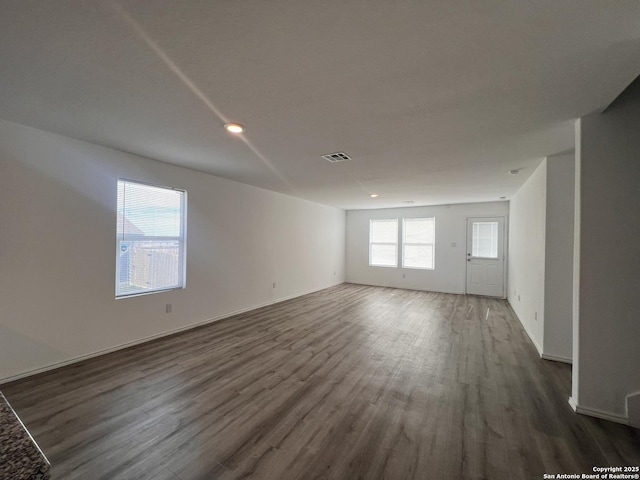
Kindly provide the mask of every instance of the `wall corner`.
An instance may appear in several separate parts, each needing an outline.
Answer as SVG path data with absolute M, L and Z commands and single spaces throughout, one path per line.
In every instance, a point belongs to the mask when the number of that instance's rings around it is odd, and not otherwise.
M 631 394 L 626 396 L 626 409 L 628 421 L 629 425 L 636 428 L 640 428 L 640 391 Z

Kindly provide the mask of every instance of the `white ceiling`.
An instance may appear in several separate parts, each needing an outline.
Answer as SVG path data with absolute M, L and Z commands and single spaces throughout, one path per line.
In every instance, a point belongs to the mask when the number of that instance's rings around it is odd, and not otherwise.
M 330 205 L 348 209 L 398 206 L 411 199 L 415 205 L 486 201 L 513 194 L 543 157 L 573 149 L 573 119 L 605 108 L 640 72 L 640 3 L 636 0 L 515 0 L 511 1 L 483 0 L 329 0 L 317 1 L 245 0 L 51 1 L 0 0 L 0 118 L 28 125 Z M 245 138 L 233 137 L 221 128 L 229 119 L 247 125 Z M 354 159 L 334 165 L 320 158 L 322 154 L 344 151 Z M 506 171 L 522 167 L 522 175 L 510 176 Z

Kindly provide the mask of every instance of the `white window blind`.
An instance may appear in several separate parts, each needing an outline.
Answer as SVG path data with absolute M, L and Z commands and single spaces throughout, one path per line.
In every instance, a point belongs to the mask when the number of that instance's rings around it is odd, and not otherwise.
M 369 266 L 397 267 L 398 229 L 398 219 L 383 219 L 381 220 L 370 220 L 369 255 Z
M 472 241 L 472 256 L 482 258 L 498 258 L 498 222 L 473 222 Z
M 434 269 L 435 222 L 435 218 L 412 218 L 410 219 L 403 219 L 403 268 L 430 269 Z
M 186 217 L 186 191 L 148 185 L 119 179 L 117 189 L 117 230 L 116 297 L 121 297 L 185 287 Z

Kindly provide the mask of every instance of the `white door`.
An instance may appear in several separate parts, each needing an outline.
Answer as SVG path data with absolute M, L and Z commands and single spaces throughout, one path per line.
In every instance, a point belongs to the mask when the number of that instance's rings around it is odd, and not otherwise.
M 504 217 L 496 217 L 492 218 L 467 218 L 467 279 L 466 294 L 500 297 L 504 297 L 504 235 Z

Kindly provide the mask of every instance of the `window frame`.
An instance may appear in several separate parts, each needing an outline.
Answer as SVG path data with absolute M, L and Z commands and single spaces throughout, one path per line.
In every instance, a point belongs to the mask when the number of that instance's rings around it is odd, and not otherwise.
M 373 267 L 392 268 L 398 268 L 399 240 L 399 235 L 398 230 L 400 223 L 398 218 L 385 218 L 381 219 L 370 219 L 369 232 L 369 266 Z M 372 239 L 373 226 L 374 222 L 395 222 L 396 230 L 396 242 L 373 242 Z M 395 248 L 395 265 L 388 265 L 376 264 L 372 263 L 372 254 L 374 245 L 393 245 Z
M 154 294 L 170 291 L 185 289 L 187 284 L 187 216 L 188 195 L 186 190 L 174 187 L 168 186 L 126 178 L 118 177 L 116 184 L 116 257 L 115 282 L 115 300 Z M 125 240 L 126 236 L 124 232 L 119 236 L 117 229 L 118 216 L 119 210 L 117 197 L 121 182 L 175 191 L 181 192 L 180 218 L 180 233 L 178 237 L 172 236 L 145 236 L 144 241 L 152 241 L 163 242 L 178 240 L 180 252 L 178 263 L 179 280 L 179 285 L 165 288 L 127 293 L 119 293 L 120 273 L 120 242 Z M 125 217 L 123 212 L 123 222 Z
M 428 270 L 435 270 L 435 255 L 436 233 L 436 225 L 435 216 L 431 217 L 417 217 L 403 218 L 402 225 L 402 269 Z M 433 225 L 433 242 L 405 242 L 406 234 L 406 221 L 415 221 L 417 220 L 422 220 L 431 221 Z M 432 266 L 430 267 L 424 267 L 406 266 L 405 263 L 406 259 L 405 258 L 406 246 L 431 246 L 432 248 L 431 262 Z

